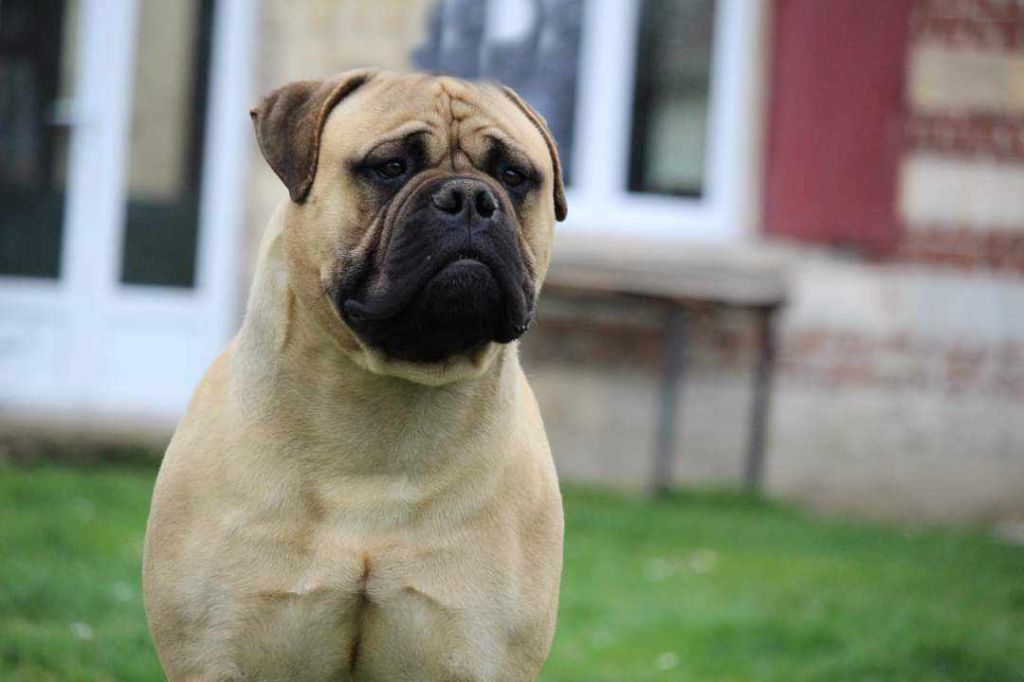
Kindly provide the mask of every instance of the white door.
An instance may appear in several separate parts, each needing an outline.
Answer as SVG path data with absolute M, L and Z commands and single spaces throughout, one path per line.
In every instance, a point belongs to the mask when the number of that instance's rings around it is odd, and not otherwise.
M 39 421 L 55 418 L 120 423 L 152 418 L 162 422 L 179 415 L 204 368 L 227 341 L 237 323 L 243 178 L 248 144 L 248 45 L 252 27 L 251 4 L 244 0 L 3 0 L 0 4 L 0 182 L 0 410 Z

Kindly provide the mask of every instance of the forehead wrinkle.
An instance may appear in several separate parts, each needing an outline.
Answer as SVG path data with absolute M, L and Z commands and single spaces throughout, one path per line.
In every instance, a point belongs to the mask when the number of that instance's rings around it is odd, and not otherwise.
M 482 136 L 502 146 L 511 154 L 519 157 L 533 165 L 529 155 L 512 137 L 508 136 L 501 130 L 492 128 L 483 133 Z
M 429 134 L 433 132 L 437 125 L 428 121 L 416 120 L 412 120 L 404 123 L 384 133 L 363 145 L 357 153 L 358 156 L 362 157 L 367 155 L 377 147 L 392 142 L 400 142 L 412 135 L 423 133 Z
M 479 168 L 487 157 L 473 158 L 478 151 L 478 145 L 470 142 L 473 138 L 481 137 L 488 140 L 490 146 L 496 142 L 504 146 L 511 155 L 518 157 L 536 171 L 540 170 L 532 161 L 533 156 L 528 152 L 533 140 L 519 141 L 514 130 L 507 125 L 506 118 L 518 116 L 519 111 L 509 112 L 503 97 L 495 97 L 488 87 L 481 87 L 479 83 L 468 82 L 446 77 L 439 77 L 431 83 L 433 87 L 434 111 L 440 120 L 435 124 L 436 140 L 447 142 L 447 150 L 442 150 L 438 155 L 436 163 L 440 164 L 445 156 L 453 171 L 458 167 L 460 158 L 471 166 Z
M 547 158 L 547 150 L 532 124 L 526 132 L 513 126 L 522 115 L 516 110 L 510 112 L 504 98 L 498 99 L 485 96 L 491 94 L 487 88 L 478 90 L 483 96 L 480 103 L 473 104 L 475 109 L 483 120 L 476 123 L 469 132 L 488 139 L 492 144 L 496 142 L 502 145 L 512 154 L 519 156 L 539 172 L 545 166 L 537 164 L 534 159 Z M 494 104 L 486 107 L 485 102 Z
M 494 83 L 484 83 L 480 91 L 494 106 L 489 110 L 492 114 L 493 126 L 511 140 L 519 140 L 518 149 L 533 148 L 536 154 L 548 154 L 547 146 L 542 133 L 526 113 L 517 105 Z
M 466 143 L 482 130 L 492 125 L 486 120 L 491 118 L 483 102 L 483 91 L 474 83 L 443 77 L 437 80 L 436 107 L 439 115 L 448 120 L 448 150 L 449 162 L 453 170 L 457 169 L 460 160 L 474 167 L 478 165 L 471 156 L 473 145 Z M 482 117 L 486 122 L 479 122 Z
M 456 116 L 454 108 L 457 96 L 453 92 L 449 81 L 440 78 L 437 82 L 438 88 L 438 93 L 436 97 L 437 108 L 440 116 L 447 121 L 447 128 L 448 158 L 451 169 L 456 170 L 456 155 L 461 147 L 458 137 L 460 119 Z

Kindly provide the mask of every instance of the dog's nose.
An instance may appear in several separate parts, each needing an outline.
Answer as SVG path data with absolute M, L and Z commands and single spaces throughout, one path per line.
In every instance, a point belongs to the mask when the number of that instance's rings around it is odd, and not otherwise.
M 470 219 L 477 217 L 486 220 L 490 219 L 499 208 L 498 202 L 492 191 L 484 181 L 470 178 L 455 178 L 443 182 L 434 192 L 431 196 L 431 201 L 434 207 L 447 218 L 458 217 L 465 215 Z

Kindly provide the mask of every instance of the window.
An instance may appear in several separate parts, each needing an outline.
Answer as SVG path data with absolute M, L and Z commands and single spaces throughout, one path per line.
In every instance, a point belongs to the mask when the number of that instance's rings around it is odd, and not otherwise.
M 714 0 L 646 0 L 642 3 L 636 64 L 629 174 L 630 191 L 698 197 L 702 196 L 705 173 L 707 121 L 714 11 Z
M 71 98 L 74 67 L 73 28 L 77 13 L 77 2 L 58 0 L 6 0 L 0 3 L 0 274 L 53 279 L 59 277 L 64 236 L 63 218 L 68 131 L 62 119 L 62 104 Z
M 121 272 L 122 283 L 184 287 L 193 287 L 195 278 L 204 129 L 214 3 L 210 0 L 177 0 L 173 2 L 139 2 L 132 100 L 132 125 L 130 134 L 126 220 Z

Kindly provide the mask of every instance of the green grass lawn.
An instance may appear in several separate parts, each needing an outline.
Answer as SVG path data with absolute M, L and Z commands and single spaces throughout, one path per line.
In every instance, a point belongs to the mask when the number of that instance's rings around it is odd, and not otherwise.
M 615 494 L 570 490 L 566 496 L 567 526 L 566 557 L 558 635 L 542 679 L 598 681 L 685 680 L 985 680 L 1024 680 L 1024 549 L 1000 544 L 977 532 L 914 530 L 815 519 L 793 510 L 732 495 L 690 494 L 655 502 Z M 0 680 L 148 681 L 162 679 L 147 635 L 139 586 L 139 556 L 153 472 L 147 469 L 84 469 L 49 467 L 33 469 L 0 468 Z

